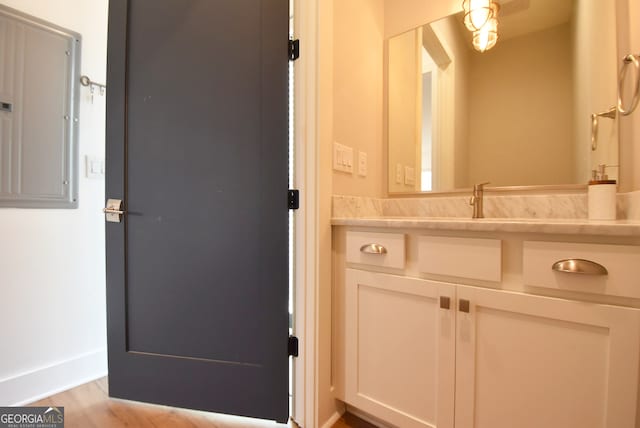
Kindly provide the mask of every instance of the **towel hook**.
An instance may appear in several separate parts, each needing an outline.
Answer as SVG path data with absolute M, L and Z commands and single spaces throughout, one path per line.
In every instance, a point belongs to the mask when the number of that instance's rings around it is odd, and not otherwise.
M 83 86 L 88 87 L 90 87 L 92 90 L 97 87 L 100 91 L 100 94 L 103 95 L 106 88 L 106 85 L 98 83 L 93 81 L 86 75 L 82 75 L 80 78 L 80 82 Z
M 591 114 L 591 150 L 593 151 L 597 150 L 598 142 L 599 118 L 602 117 L 609 118 L 615 120 L 617 116 L 618 109 L 614 106 L 604 112 L 596 113 Z

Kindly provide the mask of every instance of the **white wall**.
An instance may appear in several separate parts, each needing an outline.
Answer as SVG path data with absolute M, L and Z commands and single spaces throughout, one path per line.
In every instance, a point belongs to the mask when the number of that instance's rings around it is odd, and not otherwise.
M 87 88 L 81 87 L 79 150 L 80 158 L 79 208 L 75 210 L 0 209 L 0 344 L 0 405 L 23 403 L 106 374 L 106 338 L 104 236 L 104 219 L 101 211 L 104 201 L 104 179 L 85 179 L 84 155 L 104 157 L 105 98 L 97 95 L 92 105 Z M 1 4 L 18 9 L 82 34 L 82 73 L 99 82 L 105 82 L 106 68 L 107 15 L 108 0 L 0 0 Z

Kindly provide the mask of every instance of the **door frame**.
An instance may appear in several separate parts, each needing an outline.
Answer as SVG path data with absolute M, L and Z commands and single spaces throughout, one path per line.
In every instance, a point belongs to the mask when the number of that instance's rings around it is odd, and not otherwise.
M 320 206 L 317 189 L 318 176 L 317 135 L 316 129 L 317 117 L 317 86 L 316 82 L 317 68 L 317 18 L 318 0 L 294 0 L 294 37 L 301 41 L 301 54 L 299 59 L 294 62 L 295 77 L 294 90 L 294 103 L 296 107 L 294 113 L 294 187 L 300 190 L 300 207 L 294 216 L 294 332 L 300 343 L 300 354 L 294 361 L 293 405 L 291 411 L 291 416 L 296 423 L 305 428 L 315 428 L 317 421 L 316 384 L 316 340 L 318 333 L 316 328 L 319 261 L 317 248 L 318 212 Z

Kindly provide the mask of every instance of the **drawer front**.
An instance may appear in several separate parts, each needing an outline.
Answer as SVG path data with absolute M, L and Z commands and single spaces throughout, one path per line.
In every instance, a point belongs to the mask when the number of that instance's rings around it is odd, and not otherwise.
M 501 281 L 502 240 L 492 239 L 462 238 L 425 236 L 421 236 L 419 240 L 419 266 L 420 272 L 434 274 L 497 282 Z
M 588 293 L 640 298 L 640 286 L 637 281 L 640 271 L 640 247 L 636 246 L 611 245 L 533 241 L 525 241 L 523 245 L 523 278 L 525 285 L 582 292 Z M 604 267 L 608 273 L 585 274 L 557 271 L 552 268 L 555 263 L 564 260 L 583 260 L 596 263 Z M 590 263 L 585 263 L 591 267 L 595 266 Z
M 346 238 L 346 261 L 349 263 L 354 263 L 401 269 L 405 268 L 405 235 L 393 233 L 379 233 L 348 231 Z

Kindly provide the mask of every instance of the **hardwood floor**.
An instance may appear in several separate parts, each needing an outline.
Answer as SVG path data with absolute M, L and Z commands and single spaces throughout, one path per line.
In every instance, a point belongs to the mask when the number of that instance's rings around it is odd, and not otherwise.
M 109 398 L 107 378 L 103 378 L 30 404 L 32 406 L 54 406 L 65 407 L 65 428 L 118 428 L 122 427 L 145 428 L 197 428 L 201 427 L 220 428 L 266 428 L 287 427 L 294 428 L 298 426 L 291 422 L 287 425 L 281 425 L 271 422 L 176 408 Z M 370 428 L 374 426 L 350 415 L 346 415 L 332 428 Z
M 376 428 L 376 426 L 365 421 L 351 414 L 347 413 L 335 424 L 334 424 L 332 428 Z

